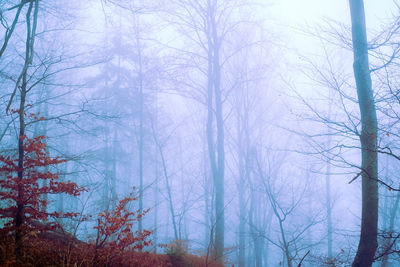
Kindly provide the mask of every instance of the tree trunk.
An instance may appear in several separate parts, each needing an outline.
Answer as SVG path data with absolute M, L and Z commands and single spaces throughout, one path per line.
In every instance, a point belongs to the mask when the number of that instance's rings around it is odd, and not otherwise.
M 111 203 L 110 192 L 111 170 L 110 172 L 111 152 L 110 154 L 111 146 L 109 140 L 111 139 L 110 136 L 110 129 L 109 124 L 107 121 L 104 129 L 105 133 L 104 135 L 105 139 L 105 151 L 103 159 L 104 167 L 104 178 L 103 193 L 103 197 L 102 201 L 103 206 L 102 209 L 105 210 L 109 210 L 111 209 L 110 205 Z
M 240 175 L 238 183 L 239 201 L 239 261 L 238 266 L 240 267 L 244 267 L 245 265 L 245 231 L 246 217 L 245 219 L 246 211 L 244 195 L 245 193 L 243 180 L 244 178 L 244 173 L 243 158 L 242 149 L 239 149 L 240 153 L 239 156 L 239 160 L 240 164 L 239 165 L 239 171 Z
M 27 90 L 28 76 L 28 68 L 32 63 L 34 50 L 34 43 L 36 31 L 39 4 L 39 0 L 30 3 L 26 15 L 27 34 L 25 44 L 26 45 L 25 52 L 24 66 L 18 79 L 15 90 L 10 99 L 7 110 L 12 103 L 13 97 L 17 90 L 21 81 L 20 90 L 21 96 L 19 104 L 19 125 L 18 148 L 18 181 L 23 184 L 24 170 L 24 150 L 25 128 L 25 106 Z M 24 193 L 22 184 L 18 184 L 17 192 L 18 196 L 17 211 L 15 217 L 15 249 L 14 253 L 18 264 L 23 263 L 23 244 L 22 240 L 23 234 L 22 228 L 24 221 Z M 33 18 L 31 18 L 33 8 L 34 6 Z
M 389 227 L 387 232 L 391 234 L 394 232 L 395 221 L 396 217 L 400 202 L 400 192 L 398 192 L 397 195 L 395 202 L 393 206 L 390 211 L 390 218 Z M 391 248 L 392 250 L 391 243 L 391 239 L 388 238 L 385 242 L 385 244 L 386 248 L 390 251 L 385 251 L 385 255 L 382 258 L 381 267 L 386 267 L 388 263 L 389 255 Z
M 215 224 L 214 247 L 214 257 L 216 261 L 223 262 L 224 236 L 224 152 L 224 140 L 223 117 L 222 101 L 220 83 L 221 76 L 220 72 L 219 51 L 220 47 L 215 18 L 215 4 L 209 0 L 208 5 L 209 27 L 207 35 L 208 41 L 208 73 L 207 96 L 207 123 L 206 125 L 209 156 L 215 191 L 214 190 L 215 202 Z M 216 137 L 214 140 L 214 132 L 216 132 Z M 214 116 L 216 124 L 214 128 Z
M 223 116 L 222 101 L 222 95 L 220 83 L 221 79 L 221 75 L 220 57 L 219 53 L 220 47 L 219 38 L 217 34 L 216 15 L 213 11 L 210 16 L 212 38 L 213 42 L 213 76 L 212 74 L 215 96 L 215 109 L 217 140 L 217 171 L 214 176 L 215 188 L 215 209 L 216 215 L 215 244 L 215 252 L 216 260 L 223 263 L 224 237 L 224 185 L 224 164 L 225 160 Z
M 155 164 L 154 168 L 155 174 L 154 172 L 155 177 L 154 196 L 154 216 L 153 237 L 154 249 L 153 253 L 157 254 L 158 240 L 158 220 L 159 198 L 159 175 L 160 177 L 159 170 L 159 159 L 158 148 L 156 142 L 155 143 L 154 149 L 155 147 L 154 156 L 154 164 Z M 158 90 L 156 90 L 156 105 L 155 120 L 153 130 L 153 135 L 155 136 L 158 132 Z
M 114 126 L 114 131 L 112 153 L 112 166 L 111 185 L 111 198 L 112 208 L 116 207 L 115 206 L 117 195 L 117 147 L 118 141 L 117 128 L 115 124 Z
M 239 175 L 238 179 L 237 184 L 239 207 L 239 244 L 238 248 L 239 252 L 238 259 L 238 267 L 244 267 L 246 264 L 245 260 L 246 250 L 246 232 L 246 221 L 247 217 L 245 194 L 246 194 L 245 185 L 246 187 L 245 181 L 249 181 L 249 175 L 250 170 L 249 161 L 249 136 L 248 123 L 249 119 L 247 107 L 246 103 L 247 99 L 244 97 L 239 97 L 236 107 L 238 143 L 237 151 L 238 163 L 238 173 Z
M 350 4 L 352 28 L 352 33 L 354 56 L 354 65 L 353 65 L 361 116 L 361 123 L 362 129 L 360 139 L 361 143 L 362 163 L 361 168 L 362 176 L 362 203 L 361 234 L 357 253 L 351 267 L 367 267 L 372 265 L 377 246 L 378 205 L 378 194 L 377 153 L 377 119 L 369 67 L 364 7 L 363 0 L 350 0 Z
M 178 232 L 177 228 L 175 211 L 174 209 L 172 195 L 171 189 L 169 181 L 169 177 L 168 174 L 165 160 L 163 152 L 162 147 L 158 142 L 157 144 L 160 153 L 163 171 L 165 179 L 166 186 L 167 188 L 168 200 L 171 218 L 173 226 L 174 232 L 174 236 L 175 240 L 179 240 Z
M 326 201 L 327 221 L 327 243 L 328 254 L 328 258 L 333 258 L 332 245 L 332 239 L 333 241 L 332 234 L 332 216 L 331 195 L 331 188 L 330 184 L 331 178 L 330 174 L 331 170 L 331 162 L 330 158 L 328 158 L 326 172 Z M 328 150 L 330 146 L 331 137 L 330 135 L 328 138 Z
M 143 155 L 144 131 L 143 127 L 144 119 L 144 105 L 143 100 L 144 102 L 143 89 L 143 74 L 142 55 L 142 51 L 139 33 L 140 33 L 139 24 L 139 20 L 137 17 L 136 21 L 136 31 L 137 29 L 136 36 L 137 55 L 138 65 L 138 83 L 139 105 L 139 212 L 142 213 L 143 211 Z M 139 220 L 138 225 L 138 229 L 141 233 L 143 228 L 142 224 L 142 220 Z
M 18 179 L 19 183 L 23 183 L 24 169 L 24 148 L 25 124 L 24 119 L 26 92 L 26 75 L 24 75 L 23 81 L 21 87 L 21 96 L 19 112 L 19 126 L 18 151 Z M 16 226 L 15 235 L 15 256 L 18 263 L 22 263 L 22 237 L 23 233 L 21 228 L 24 222 L 24 199 L 23 188 L 21 184 L 18 184 L 18 196 L 17 211 L 15 219 L 15 228 Z

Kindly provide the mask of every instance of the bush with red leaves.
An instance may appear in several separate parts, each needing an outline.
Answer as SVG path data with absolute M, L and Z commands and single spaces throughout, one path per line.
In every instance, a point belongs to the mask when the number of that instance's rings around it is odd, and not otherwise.
M 93 228 L 97 229 L 97 236 L 95 244 L 95 248 L 93 264 L 96 264 L 99 256 L 99 251 L 102 251 L 101 255 L 106 258 L 108 263 L 126 250 L 133 251 L 137 249 L 141 250 L 145 247 L 152 245 L 152 241 L 148 239 L 152 232 L 153 231 L 144 230 L 140 232 L 133 229 L 134 224 L 142 219 L 146 215 L 149 210 L 141 211 L 140 210 L 134 211 L 130 211 L 127 206 L 129 203 L 138 199 L 132 192 L 129 196 L 119 201 L 115 208 L 111 211 L 105 210 L 98 215 L 98 224 Z
M 55 221 L 49 221 L 50 218 L 69 218 L 77 216 L 77 213 L 60 213 L 55 211 L 49 212 L 46 208 L 48 203 L 44 195 L 51 194 L 59 194 L 61 193 L 73 196 L 79 196 L 85 189 L 70 181 L 65 182 L 59 181 L 59 173 L 49 171 L 49 167 L 59 165 L 67 160 L 57 157 L 54 158 L 49 156 L 46 145 L 44 136 L 38 136 L 34 138 L 28 138 L 26 135 L 21 137 L 23 141 L 23 168 L 19 167 L 19 158 L 18 153 L 7 155 L 0 155 L 0 199 L 2 203 L 0 210 L 0 219 L 5 222 L 4 226 L 1 230 L 9 234 L 17 233 L 21 241 L 15 244 L 17 249 L 23 250 L 22 237 L 29 233 L 50 230 L 57 227 Z

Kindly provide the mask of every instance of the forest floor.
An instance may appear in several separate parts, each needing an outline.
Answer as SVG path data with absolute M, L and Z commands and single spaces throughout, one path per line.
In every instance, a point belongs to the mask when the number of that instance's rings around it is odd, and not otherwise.
M 94 244 L 82 241 L 70 236 L 52 232 L 47 232 L 43 233 L 35 233 L 25 236 L 23 251 L 24 257 L 23 264 L 16 264 L 14 254 L 14 240 L 8 233 L 0 233 L 0 266 L 80 266 L 84 267 L 95 266 L 114 266 L 123 267 L 127 266 L 142 267 L 223 267 L 224 265 L 213 262 L 206 257 L 194 255 L 186 252 L 182 249 L 172 246 L 167 245 L 163 246 L 165 250 L 165 254 L 158 254 L 147 252 L 129 251 L 131 250 L 120 251 L 106 246 L 96 251 Z M 95 253 L 97 256 L 95 260 Z

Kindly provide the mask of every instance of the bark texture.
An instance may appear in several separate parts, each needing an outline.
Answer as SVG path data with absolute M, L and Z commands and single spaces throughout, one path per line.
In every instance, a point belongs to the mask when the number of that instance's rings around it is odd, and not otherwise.
M 363 0 L 350 0 L 350 5 L 352 28 L 352 33 L 354 56 L 354 73 L 361 116 L 361 124 L 362 128 L 360 136 L 362 155 L 361 175 L 362 179 L 362 206 L 361 233 L 357 253 L 351 267 L 367 267 L 372 265 L 377 246 L 378 205 L 378 198 L 377 149 L 377 120 L 375 104 L 373 95 L 371 78 L 368 59 L 368 52 L 366 30 L 364 6 Z

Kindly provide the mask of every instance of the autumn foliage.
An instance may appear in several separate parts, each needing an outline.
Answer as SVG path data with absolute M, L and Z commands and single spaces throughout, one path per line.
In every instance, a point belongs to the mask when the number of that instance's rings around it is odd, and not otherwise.
M 66 213 L 62 214 L 56 211 L 47 211 L 48 202 L 45 196 L 49 194 L 58 194 L 62 193 L 73 196 L 77 196 L 85 189 L 70 181 L 65 182 L 59 181 L 59 173 L 50 171 L 50 168 L 65 162 L 65 159 L 49 157 L 44 136 L 38 136 L 31 139 L 25 135 L 20 137 L 23 142 L 23 160 L 21 169 L 21 154 L 15 153 L 11 153 L 8 155 L 0 155 L 0 198 L 1 202 L 0 213 L 0 219 L 5 222 L 2 231 L 6 233 L 15 235 L 16 249 L 22 249 L 22 241 L 24 236 L 29 233 L 54 229 L 57 225 L 54 220 L 48 220 L 62 217 L 67 218 L 73 217 L 77 215 L 76 213 Z
M 63 193 L 74 196 L 78 196 L 84 189 L 71 181 L 63 182 L 59 181 L 59 174 L 49 171 L 48 168 L 65 162 L 65 160 L 57 157 L 55 158 L 48 156 L 44 140 L 45 136 L 40 136 L 30 139 L 24 136 L 24 148 L 25 154 L 22 180 L 17 175 L 19 170 L 18 165 L 18 158 L 14 155 L 0 155 L 0 174 L 2 178 L 0 180 L 0 185 L 2 189 L 0 192 L 0 199 L 9 205 L 5 207 L 0 208 L 0 219 L 9 219 L 5 226 L 11 229 L 14 227 L 14 220 L 17 210 L 17 204 L 23 205 L 23 227 L 27 230 L 32 227 L 33 222 L 42 220 L 46 221 L 50 218 L 69 217 L 76 215 L 72 213 L 61 214 L 57 212 L 48 212 L 46 209 L 48 203 L 44 197 L 47 194 L 56 194 Z
M 29 234 L 25 236 L 25 243 L 24 252 L 26 260 L 25 263 L 30 266 L 81 266 L 85 267 L 96 266 L 115 266 L 126 267 L 130 266 L 145 267 L 201 267 L 205 266 L 212 267 L 223 267 L 223 265 L 213 262 L 205 257 L 201 257 L 193 255 L 187 252 L 187 247 L 178 246 L 176 241 L 168 245 L 160 246 L 165 248 L 165 254 L 155 254 L 148 252 L 137 251 L 152 245 L 152 241 L 149 239 L 152 232 L 144 230 L 142 233 L 134 230 L 135 223 L 142 218 L 148 211 L 141 212 L 137 211 L 133 212 L 129 210 L 128 204 L 132 201 L 137 201 L 136 197 L 131 195 L 119 201 L 112 211 L 104 211 L 98 214 L 97 225 L 94 227 L 97 231 L 97 237 L 95 242 L 84 242 L 66 233 L 62 234 L 56 231 L 49 230 L 43 231 L 37 234 Z M 7 235 L 4 231 L 0 231 L 0 266 L 16 266 L 12 260 L 14 245 L 11 235 Z
M 94 258 L 93 262 L 96 263 L 100 254 L 106 257 L 106 262 L 111 263 L 112 259 L 120 255 L 127 250 L 133 251 L 139 249 L 141 250 L 145 247 L 152 245 L 152 242 L 149 238 L 153 231 L 144 230 L 141 232 L 133 229 L 135 223 L 142 219 L 142 217 L 149 211 L 130 211 L 127 206 L 130 202 L 138 200 L 137 199 L 132 192 L 129 196 L 121 199 L 112 211 L 105 210 L 98 215 L 98 224 L 93 228 L 97 229 L 97 236 L 95 246 Z
M 28 235 L 26 241 L 28 244 L 25 249 L 26 257 L 29 260 L 27 266 L 79 266 L 86 267 L 97 266 L 101 267 L 106 266 L 131 267 L 197 267 L 222 267 L 224 266 L 210 260 L 206 261 L 205 257 L 198 256 L 187 253 L 183 254 L 183 259 L 179 262 L 175 261 L 171 261 L 171 256 L 164 254 L 156 254 L 148 252 L 141 252 L 128 249 L 117 255 L 102 254 L 97 260 L 95 264 L 93 262 L 93 256 L 94 244 L 92 244 L 76 240 L 67 240 L 50 235 L 41 236 L 43 235 L 34 236 Z M 0 239 L 0 266 L 15 266 L 12 264 L 8 265 L 6 257 L 11 257 L 11 251 L 13 247 L 12 243 L 6 244 L 3 239 Z M 71 251 L 68 252 L 68 246 L 67 242 L 72 242 Z M 110 256 L 114 258 L 109 261 Z M 66 259 L 68 254 L 68 262 Z
M 66 194 L 72 196 L 79 196 L 85 189 L 70 181 L 61 181 L 60 176 L 55 167 L 67 161 L 59 157 L 51 157 L 47 149 L 44 136 L 29 138 L 25 135 L 21 138 L 23 142 L 23 162 L 22 169 L 18 151 L 13 153 L 3 153 L 0 157 L 0 219 L 4 224 L 0 231 L 0 266 L 124 266 L 159 267 L 186 266 L 203 267 L 201 266 L 218 267 L 222 266 L 208 261 L 203 257 L 194 256 L 184 251 L 178 255 L 179 259 L 174 258 L 170 255 L 141 252 L 145 248 L 153 245 L 150 238 L 152 231 L 144 230 L 140 232 L 135 229 L 136 223 L 144 217 L 149 211 L 131 210 L 128 204 L 137 200 L 133 193 L 118 202 L 112 210 L 104 210 L 98 214 L 94 228 L 97 233 L 95 241 L 91 242 L 79 240 L 74 236 L 65 232 L 61 226 L 56 223 L 58 218 L 71 218 L 78 217 L 79 213 L 63 213 L 49 210 L 46 196 L 50 194 Z M 19 236 L 20 242 L 16 241 Z

